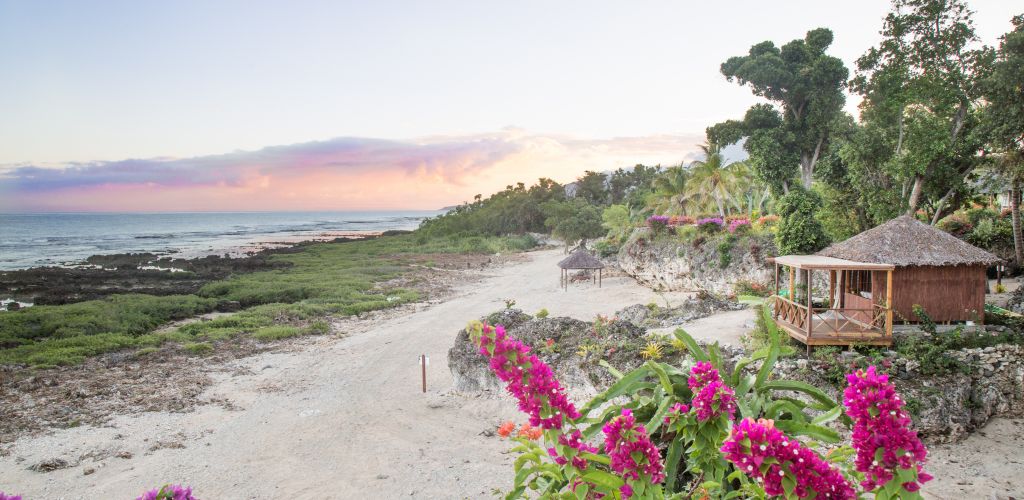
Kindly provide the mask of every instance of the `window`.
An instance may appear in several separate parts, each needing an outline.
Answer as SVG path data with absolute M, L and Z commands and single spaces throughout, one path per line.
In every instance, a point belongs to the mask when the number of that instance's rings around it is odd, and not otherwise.
M 872 286 L 872 271 L 860 270 L 858 271 L 845 271 L 846 275 L 846 290 L 851 293 L 859 295 L 866 298 L 871 298 Z

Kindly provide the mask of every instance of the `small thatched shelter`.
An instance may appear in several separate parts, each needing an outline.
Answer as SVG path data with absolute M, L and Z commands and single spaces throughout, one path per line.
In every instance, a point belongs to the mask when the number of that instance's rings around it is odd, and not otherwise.
M 601 286 L 603 278 L 603 268 L 605 267 L 603 263 L 583 248 L 580 248 L 558 263 L 558 265 L 561 269 L 561 285 L 566 289 L 570 278 L 569 271 L 574 270 L 597 270 L 598 274 L 595 280 Z
M 983 320 L 988 267 L 1002 261 L 997 256 L 971 245 L 941 230 L 908 216 L 900 216 L 888 222 L 821 250 L 816 255 L 866 263 L 887 264 L 895 266 L 892 277 L 891 304 L 897 320 L 919 321 L 913 312 L 913 305 L 919 304 L 934 321 L 942 322 L 976 320 Z M 844 305 L 861 305 L 868 307 L 886 294 L 885 272 L 866 270 L 848 270 L 839 274 L 839 298 Z

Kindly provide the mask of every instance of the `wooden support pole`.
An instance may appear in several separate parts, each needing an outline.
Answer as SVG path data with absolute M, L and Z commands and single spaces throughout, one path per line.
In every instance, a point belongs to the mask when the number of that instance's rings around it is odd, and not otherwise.
M 837 271 L 833 270 L 829 270 L 829 289 L 828 308 L 833 308 L 834 303 L 835 299 L 836 281 L 836 275 Z
M 892 290 L 893 282 L 893 270 L 887 270 L 886 305 L 886 334 L 888 337 L 892 337 L 893 325 L 892 326 L 893 318 Z
M 789 276 L 789 293 L 788 300 L 793 301 L 791 302 L 797 303 L 795 295 L 795 268 L 790 267 Z
M 806 270 L 807 282 L 806 286 L 807 304 L 807 336 L 809 342 L 813 333 L 813 306 L 811 289 L 812 271 L 809 269 Z
M 420 360 L 422 369 L 422 392 L 425 393 L 427 388 L 426 383 L 426 368 L 427 358 L 425 354 L 421 354 Z

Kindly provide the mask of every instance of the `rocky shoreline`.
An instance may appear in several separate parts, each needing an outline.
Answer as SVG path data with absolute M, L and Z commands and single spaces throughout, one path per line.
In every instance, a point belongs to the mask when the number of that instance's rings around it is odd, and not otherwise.
M 185 258 L 149 253 L 128 253 L 91 256 L 79 265 L 62 267 L 50 266 L 0 272 L 0 297 L 6 302 L 39 305 L 58 305 L 100 299 L 116 294 L 137 293 L 161 296 L 195 294 L 207 283 L 227 278 L 234 274 L 273 270 L 288 267 L 288 263 L 272 260 L 273 255 L 299 252 L 305 246 L 323 242 L 318 239 L 293 243 L 271 245 L 266 248 L 239 253 Z M 376 237 L 381 234 L 368 234 L 364 237 L 337 237 L 329 242 L 344 242 Z M 233 310 L 232 305 L 226 303 L 221 310 Z M 7 304 L 9 308 L 15 309 L 20 307 Z

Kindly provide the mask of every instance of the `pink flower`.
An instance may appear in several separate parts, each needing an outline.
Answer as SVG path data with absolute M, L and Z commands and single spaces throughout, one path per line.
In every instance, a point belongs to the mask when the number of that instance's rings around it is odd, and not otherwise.
M 578 419 L 580 415 L 555 377 L 550 367 L 534 355 L 530 354 L 530 348 L 521 342 L 507 336 L 503 326 L 492 327 L 488 325 L 483 325 L 483 333 L 479 339 L 480 353 L 488 357 L 490 367 L 498 379 L 506 383 L 506 390 L 518 400 L 520 410 L 529 415 L 530 425 L 548 429 L 561 429 L 565 421 Z
M 732 389 L 722 382 L 718 372 L 709 362 L 700 361 L 691 370 L 691 375 L 688 380 L 688 385 L 693 393 L 692 406 L 696 410 L 698 420 L 703 422 L 718 417 L 723 414 L 727 415 L 729 420 L 733 419 L 736 409 L 735 395 Z
M 556 463 L 560 465 L 565 465 L 571 462 L 574 467 L 581 470 L 586 469 L 588 461 L 579 455 L 584 452 L 593 453 L 598 453 L 597 448 L 590 445 L 583 441 L 583 436 L 579 430 L 574 430 L 569 435 L 564 434 L 558 435 L 558 443 L 567 449 L 566 456 L 560 455 L 557 449 L 553 447 L 548 449 L 549 455 L 553 457 Z
M 627 486 L 629 481 L 644 481 L 654 484 L 661 483 L 665 478 L 660 453 L 650 439 L 643 425 L 638 425 L 630 409 L 623 409 L 621 414 L 610 421 L 603 428 L 605 439 L 604 449 L 611 459 L 610 468 L 627 480 Z M 632 488 L 622 491 L 624 499 L 632 494 Z
M 747 418 L 735 426 L 721 448 L 725 458 L 746 474 L 762 483 L 767 495 L 787 495 L 787 488 L 800 499 L 810 496 L 817 498 L 844 500 L 857 498 L 854 490 L 841 473 L 812 451 L 775 428 L 771 420 L 755 420 Z
M 22 496 L 20 495 L 8 495 L 1 491 L 0 492 L 0 500 L 22 500 Z
M 844 392 L 844 402 L 848 415 L 854 422 L 852 445 L 857 450 L 856 469 L 866 475 L 861 484 L 869 492 L 893 480 L 899 469 L 917 468 L 917 481 L 903 482 L 902 487 L 908 492 L 917 492 L 922 484 L 933 478 L 922 470 L 928 452 L 910 426 L 912 421 L 903 408 L 904 404 L 885 374 L 877 374 L 874 366 L 870 366 L 865 370 L 859 370 L 847 376 L 848 386 Z
M 664 419 L 664 423 L 668 425 L 680 416 L 688 412 L 689 410 L 689 406 L 682 403 L 675 403 L 669 410 L 668 415 Z

